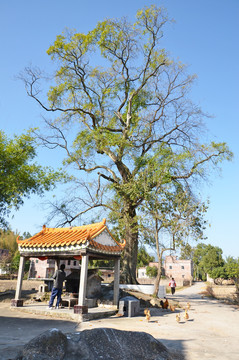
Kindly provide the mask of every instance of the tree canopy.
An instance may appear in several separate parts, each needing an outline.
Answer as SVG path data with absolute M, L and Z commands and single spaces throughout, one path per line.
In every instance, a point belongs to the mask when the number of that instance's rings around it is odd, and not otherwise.
M 155 260 L 154 257 L 155 256 L 149 255 L 149 254 L 144 246 L 141 246 L 139 249 L 137 257 L 137 267 L 143 267 L 149 264 L 149 262 L 153 262 Z
M 225 267 L 225 262 L 222 255 L 223 253 L 222 249 L 216 246 L 209 244 L 199 243 L 196 247 L 192 247 L 188 244 L 182 246 L 181 258 L 185 258 L 193 260 L 194 270 L 194 277 L 199 278 L 203 280 L 207 280 L 207 274 L 214 279 L 221 277 L 224 278 L 228 278 Z
M 11 139 L 7 138 L 3 131 L 0 131 L 0 225 L 6 226 L 7 222 L 7 218 L 12 208 L 18 209 L 23 203 L 25 198 L 29 197 L 32 194 L 37 194 L 41 195 L 45 191 L 50 190 L 59 176 L 59 174 L 49 168 L 40 166 L 33 161 L 36 156 L 36 146 L 34 138 L 29 133 L 19 136 L 15 136 Z
M 75 176 L 76 186 L 86 190 L 87 199 L 82 195 L 74 195 L 72 202 L 69 198 L 60 205 L 56 203 L 56 208 L 62 217 L 62 224 L 71 223 L 86 211 L 104 206 L 109 212 L 110 219 L 117 225 L 120 238 L 125 238 L 126 242 L 123 263 L 123 273 L 127 282 L 136 282 L 136 271 L 139 228 L 137 214 L 144 201 L 157 186 L 173 182 L 189 183 L 190 178 L 206 176 L 208 166 L 210 170 L 223 160 L 230 159 L 232 155 L 225 143 L 203 143 L 201 137 L 202 122 L 206 116 L 201 109 L 190 100 L 189 92 L 195 76 L 188 75 L 184 65 L 171 59 L 161 44 L 165 25 L 170 21 L 165 10 L 152 5 L 137 12 L 135 24 L 125 19 L 108 19 L 98 23 L 94 29 L 86 34 L 79 32 L 67 32 L 57 36 L 55 41 L 47 51 L 56 66 L 54 78 L 47 94 L 47 101 L 39 90 L 39 82 L 45 78 L 38 69 L 27 68 L 24 79 L 28 94 L 33 98 L 50 114 L 55 114 L 55 118 L 46 120 L 51 131 L 48 136 L 37 134 L 48 148 L 63 148 L 66 152 L 65 164 L 72 165 L 82 173 L 86 173 L 86 184 L 82 179 L 83 175 Z M 67 136 L 68 129 L 74 129 L 69 138 Z M 95 180 L 95 191 L 92 185 Z

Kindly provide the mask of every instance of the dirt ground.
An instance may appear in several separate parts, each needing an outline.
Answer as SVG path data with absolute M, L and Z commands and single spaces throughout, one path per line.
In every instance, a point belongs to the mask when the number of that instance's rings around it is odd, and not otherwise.
M 183 360 L 215 359 L 220 360 L 238 360 L 239 348 L 238 336 L 239 326 L 239 311 L 238 307 L 226 304 L 220 301 L 202 297 L 201 293 L 205 288 L 205 284 L 201 283 L 197 283 L 191 287 L 177 292 L 173 297 L 169 294 L 169 301 L 181 305 L 175 312 L 159 309 L 150 309 L 151 313 L 151 320 L 147 322 L 144 316 L 139 316 L 131 318 L 114 316 L 109 318 L 79 323 L 67 320 L 57 319 L 57 310 L 55 318 L 24 313 L 17 309 L 11 311 L 9 302 L 0 302 L 0 360 L 13 359 L 16 354 L 18 349 L 34 337 L 46 330 L 53 328 L 60 329 L 63 333 L 74 332 L 100 327 L 106 327 L 115 328 L 121 330 L 143 331 L 150 334 L 159 340 L 171 350 L 180 355 Z M 184 305 L 185 307 L 188 301 L 191 307 L 189 311 L 189 320 L 184 320 Z M 176 314 L 180 315 L 180 323 L 176 322 Z

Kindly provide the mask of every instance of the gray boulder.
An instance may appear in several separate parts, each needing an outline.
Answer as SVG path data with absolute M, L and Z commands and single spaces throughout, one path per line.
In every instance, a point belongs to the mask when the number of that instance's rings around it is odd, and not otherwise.
M 173 360 L 166 347 L 150 335 L 144 332 L 122 331 L 109 328 L 99 328 L 97 329 L 85 330 L 81 332 L 64 335 L 59 331 L 48 331 L 36 338 L 30 341 L 24 348 L 21 355 L 16 358 L 16 360 L 31 360 L 35 359 L 40 360 L 50 359 L 67 360 L 149 360 Z
M 18 356 L 17 354 L 16 360 L 60 360 L 64 359 L 67 347 L 67 338 L 62 332 L 57 329 L 52 329 L 45 332 L 34 338 L 24 346 Z
M 64 360 L 74 360 L 78 359 L 85 360 L 143 360 L 172 360 L 167 348 L 149 334 L 142 332 L 124 331 L 108 328 L 97 328 L 99 329 L 85 330 L 80 333 L 73 336 L 68 341 L 68 350 Z

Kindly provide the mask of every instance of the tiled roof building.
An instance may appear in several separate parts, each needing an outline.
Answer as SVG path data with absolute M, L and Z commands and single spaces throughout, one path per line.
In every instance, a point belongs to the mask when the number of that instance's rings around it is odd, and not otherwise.
M 105 219 L 102 222 L 75 227 L 61 228 L 47 228 L 44 226 L 40 232 L 28 239 L 22 240 L 17 240 L 19 252 L 21 256 L 18 276 L 18 280 L 15 299 L 11 304 L 15 306 L 23 306 L 20 300 L 23 272 L 25 259 L 34 257 L 41 260 L 50 259 L 54 259 L 58 268 L 60 261 L 70 259 L 81 260 L 81 274 L 78 307 L 83 309 L 83 311 L 87 311 L 85 304 L 85 292 L 87 279 L 88 263 L 89 259 L 115 259 L 114 278 L 114 303 L 118 304 L 119 283 L 120 257 L 126 242 L 120 243 L 114 239 L 108 228 Z
M 96 253 L 102 255 L 103 257 L 109 255 L 120 255 L 123 249 L 125 244 L 118 243 L 111 234 L 104 219 L 103 221 L 98 223 L 76 227 L 60 228 L 47 228 L 44 226 L 40 232 L 28 239 L 22 240 L 17 240 L 20 254 L 27 255 L 39 255 L 40 258 L 54 257 L 60 254 L 66 257 L 72 256 L 77 259 L 86 249 L 90 253 L 92 258 Z

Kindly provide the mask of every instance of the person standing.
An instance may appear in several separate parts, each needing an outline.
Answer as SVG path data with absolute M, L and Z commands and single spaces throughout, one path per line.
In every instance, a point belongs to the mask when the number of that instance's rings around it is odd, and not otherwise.
M 171 294 L 173 295 L 175 293 L 176 283 L 173 277 L 172 278 L 169 284 L 169 285 L 171 289 Z
M 60 269 L 55 271 L 54 275 L 53 276 L 54 281 L 50 299 L 49 304 L 49 309 L 52 309 L 55 297 L 57 296 L 57 300 L 56 307 L 58 310 L 60 304 L 62 291 L 63 285 L 64 279 L 65 281 L 66 274 L 64 270 L 65 268 L 65 264 L 61 264 Z

